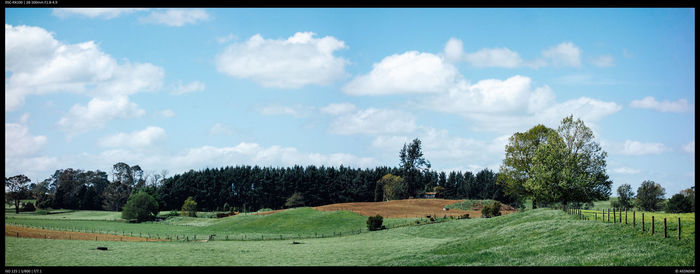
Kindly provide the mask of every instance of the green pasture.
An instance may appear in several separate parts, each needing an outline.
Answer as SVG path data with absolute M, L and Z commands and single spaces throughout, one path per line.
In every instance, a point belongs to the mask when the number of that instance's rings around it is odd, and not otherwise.
M 52 240 L 5 237 L 5 266 L 273 266 L 277 265 L 334 266 L 614 266 L 695 266 L 694 236 L 680 240 L 637 233 L 629 226 L 578 219 L 560 210 L 536 209 L 493 218 L 464 219 L 426 225 L 402 227 L 339 237 L 300 239 L 296 245 L 293 240 L 181 242 L 108 242 Z M 367 218 L 352 216 L 349 212 L 321 215 L 311 212 L 309 208 L 299 208 L 260 224 L 261 216 L 239 216 L 221 219 L 216 223 L 200 226 L 176 224 L 181 221 L 173 220 L 172 224 L 153 223 L 135 224 L 95 220 L 75 220 L 19 218 L 14 219 L 28 222 L 41 221 L 123 225 L 144 230 L 162 228 L 225 230 L 231 228 L 243 230 L 257 226 L 260 231 L 275 231 L 281 228 L 266 228 L 263 224 L 294 227 L 295 220 L 283 220 L 303 216 L 315 218 L 314 225 L 299 225 L 299 231 L 361 226 Z M 96 246 L 107 246 L 109 251 L 96 250 Z

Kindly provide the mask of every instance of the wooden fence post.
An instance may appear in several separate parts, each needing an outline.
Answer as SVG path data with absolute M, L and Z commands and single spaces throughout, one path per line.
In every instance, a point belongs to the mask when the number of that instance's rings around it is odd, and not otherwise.
M 616 212 L 614 207 L 613 210 L 613 223 L 616 223 L 617 218 L 616 217 Z
M 678 217 L 678 240 L 682 239 L 681 238 L 681 224 L 680 217 Z
M 667 218 L 664 218 L 664 238 L 667 238 Z
M 627 224 L 627 209 L 625 209 L 625 224 Z
M 655 225 L 654 216 L 652 215 L 651 234 L 653 237 L 655 230 L 654 232 L 655 228 Z
M 607 212 L 607 222 L 609 222 L 610 216 L 610 210 L 608 207 Z
M 633 227 L 636 227 L 636 217 L 635 215 L 636 211 L 633 211 Z
M 645 225 L 644 212 L 642 212 L 642 232 L 645 232 Z

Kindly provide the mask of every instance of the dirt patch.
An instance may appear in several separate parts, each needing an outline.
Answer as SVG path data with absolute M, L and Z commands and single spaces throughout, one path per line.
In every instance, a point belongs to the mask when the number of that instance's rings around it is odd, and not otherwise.
M 278 210 L 267 211 L 251 214 L 254 215 L 268 215 L 276 213 L 287 210 L 288 209 L 282 209 Z
M 108 241 L 142 242 L 145 241 L 168 241 L 164 239 L 150 239 L 142 237 L 137 237 L 116 235 L 93 233 L 75 232 L 51 230 L 5 225 L 5 235 L 8 236 L 29 238 L 52 239 L 77 240 Z
M 461 202 L 463 200 L 429 199 L 407 199 L 405 200 L 396 200 L 384 202 L 371 202 L 341 203 L 321 206 L 313 208 L 322 211 L 331 211 L 346 210 L 354 212 L 364 216 L 372 216 L 378 214 L 386 218 L 413 218 L 431 216 L 441 217 L 448 216 L 459 216 L 468 213 L 470 218 L 477 218 L 482 216 L 480 210 L 474 210 L 468 211 L 457 209 L 443 210 L 444 207 L 448 205 Z M 502 206 L 502 214 L 508 214 L 515 211 L 504 210 Z

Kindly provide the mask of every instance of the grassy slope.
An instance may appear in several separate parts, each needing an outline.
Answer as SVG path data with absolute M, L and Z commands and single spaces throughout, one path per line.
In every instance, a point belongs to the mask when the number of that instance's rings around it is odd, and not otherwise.
M 399 228 L 388 230 L 334 238 L 301 240 L 303 244 L 291 244 L 291 240 L 279 241 L 216 241 L 204 243 L 195 242 L 137 243 L 48 240 L 5 237 L 6 265 L 138 265 L 142 266 L 155 265 L 405 265 L 638 265 L 694 266 L 695 252 L 693 239 L 676 240 L 639 234 L 625 227 L 590 221 L 579 221 L 561 211 L 540 209 L 488 219 L 467 219 L 429 225 Z M 108 246 L 110 251 L 96 251 L 95 246 Z

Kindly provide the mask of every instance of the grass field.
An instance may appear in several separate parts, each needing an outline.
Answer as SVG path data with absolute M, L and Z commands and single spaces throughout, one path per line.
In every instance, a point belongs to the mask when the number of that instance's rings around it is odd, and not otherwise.
M 487 219 L 467 219 L 420 226 L 410 226 L 346 236 L 320 239 L 302 239 L 300 244 L 292 244 L 292 240 L 251 241 L 169 242 L 106 242 L 57 240 L 5 237 L 5 266 L 126 266 L 150 266 L 154 265 L 183 266 L 250 265 L 257 266 L 292 265 L 333 266 L 351 265 L 356 266 L 470 265 L 511 266 L 695 266 L 694 237 L 681 240 L 652 236 L 635 232 L 631 227 L 592 221 L 580 220 L 560 210 L 538 209 Z M 351 227 L 356 220 L 347 212 L 339 212 L 334 215 L 319 217 L 318 226 L 332 227 L 334 223 L 346 222 Z M 136 228 L 153 229 L 158 226 L 216 230 L 227 226 L 222 223 L 203 226 L 152 224 L 125 224 Z M 254 223 L 259 219 L 248 219 L 231 225 L 241 228 Z M 286 211 L 290 214 L 312 214 L 304 208 Z M 95 250 L 96 246 L 108 246 L 110 251 Z M 277 222 L 294 215 L 280 216 Z M 75 222 L 110 222 L 104 221 L 88 220 Z M 24 221 L 38 221 L 29 218 Z

